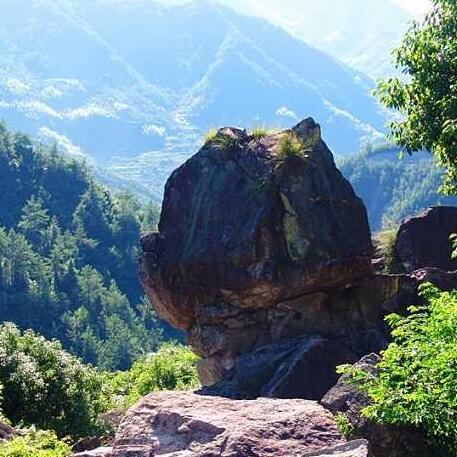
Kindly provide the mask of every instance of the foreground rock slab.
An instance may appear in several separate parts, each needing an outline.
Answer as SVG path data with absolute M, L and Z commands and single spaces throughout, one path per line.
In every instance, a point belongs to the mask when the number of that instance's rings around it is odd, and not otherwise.
M 260 398 L 256 400 L 231 400 L 226 398 L 201 396 L 191 392 L 161 392 L 148 395 L 129 411 L 118 431 L 112 448 L 106 451 L 103 457 L 150 457 L 156 455 L 171 457 L 216 457 L 263 456 L 268 457 L 301 456 L 336 446 L 346 444 L 346 440 L 337 429 L 332 415 L 316 402 L 305 400 L 287 400 Z M 343 454 L 327 454 L 329 455 L 356 456 L 365 454 Z M 77 457 L 96 455 L 88 453 Z
M 315 452 L 305 454 L 301 457 L 375 457 L 370 453 L 369 444 L 367 440 L 361 439 L 352 441 L 343 445 L 338 445 Z

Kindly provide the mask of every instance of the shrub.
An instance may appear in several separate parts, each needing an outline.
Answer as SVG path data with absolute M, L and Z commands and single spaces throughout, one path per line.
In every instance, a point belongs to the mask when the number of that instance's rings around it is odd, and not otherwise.
M 196 366 L 198 358 L 189 348 L 175 343 L 165 343 L 158 352 L 136 362 L 129 371 L 117 373 L 111 376 L 110 383 L 113 395 L 122 398 L 121 402 L 126 406 L 131 405 L 143 396 L 151 392 L 161 390 L 182 390 L 196 388 L 199 386 L 199 381 Z
M 50 342 L 30 331 L 21 332 L 14 324 L 7 323 L 0 326 L 0 382 L 3 386 L 3 394 L 2 410 L 13 424 L 35 425 L 42 429 L 53 429 L 59 436 L 70 435 L 77 437 L 89 433 L 94 429 L 101 406 L 100 402 L 101 378 L 93 368 L 84 365 L 76 358 L 64 351 L 59 343 L 55 341 Z
M 379 375 L 375 377 L 356 369 L 346 366 L 340 367 L 339 371 L 351 374 L 352 381 L 358 384 L 361 389 L 368 393 L 372 403 L 363 412 L 367 417 L 382 423 L 397 425 L 414 426 L 423 430 L 437 443 L 445 448 L 450 456 L 456 456 L 457 450 L 457 291 L 443 292 L 430 285 L 422 285 L 420 294 L 428 299 L 429 307 L 410 307 L 410 315 L 403 317 L 395 314 L 388 316 L 387 320 L 392 328 L 393 341 L 382 354 L 382 358 L 378 365 Z
M 350 421 L 346 414 L 342 412 L 338 412 L 334 417 L 335 418 L 335 422 L 339 431 L 347 438 L 351 437 L 355 430 L 354 426 Z
M 304 148 L 302 142 L 298 139 L 296 135 L 290 132 L 282 134 L 279 140 L 277 148 L 277 156 L 280 161 L 283 161 L 290 157 L 304 157 Z
M 48 431 L 37 431 L 32 427 L 25 435 L 17 437 L 0 445 L 0 457 L 66 457 L 71 454 L 71 449 L 69 445 L 66 441 L 60 441 L 54 432 Z

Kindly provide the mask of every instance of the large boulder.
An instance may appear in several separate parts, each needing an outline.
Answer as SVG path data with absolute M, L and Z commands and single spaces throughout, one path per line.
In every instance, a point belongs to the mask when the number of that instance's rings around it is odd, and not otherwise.
M 201 150 L 173 173 L 166 184 L 158 233 L 148 235 L 143 240 L 142 282 L 152 299 L 159 314 L 178 328 L 189 330 L 198 317 L 198 305 L 221 301 L 225 301 L 241 308 L 267 308 L 281 301 L 301 294 L 331 289 L 359 279 L 367 274 L 371 267 L 369 259 L 372 248 L 365 207 L 336 167 L 331 153 L 320 137 L 320 127 L 309 119 L 297 125 L 292 131 L 273 134 L 258 140 L 238 129 L 221 129 L 215 139 L 204 145 Z M 303 143 L 304 154 L 283 157 L 278 144 L 285 134 L 294 135 Z
M 159 316 L 186 332 L 190 343 L 202 358 L 199 368 L 202 382 L 207 386 L 232 374 L 237 358 L 263 347 L 302 337 L 320 337 L 320 344 L 300 347 L 297 352 L 304 368 L 319 354 L 325 354 L 324 347 L 341 346 L 341 350 L 329 355 L 324 377 L 330 379 L 336 364 L 351 362 L 370 351 L 379 350 L 386 342 L 382 306 L 386 288 L 374 279 L 370 258 L 372 247 L 365 207 L 336 167 L 331 153 L 321 138 L 319 126 L 310 118 L 290 130 L 256 138 L 239 129 L 221 129 L 213 140 L 206 143 L 199 152 L 173 173 L 167 183 L 158 232 L 146 235 L 142 240 L 141 281 Z M 302 153 L 295 153 L 285 143 L 301 142 Z M 308 382 L 301 369 L 300 382 Z
M 337 428 L 331 414 L 315 402 L 304 400 L 282 400 L 261 398 L 256 400 L 233 400 L 217 397 L 204 397 L 191 392 L 161 392 L 148 395 L 129 411 L 121 424 L 111 448 L 81 455 L 77 457 L 99 455 L 106 457 L 151 457 L 155 455 L 174 457 L 223 457 L 256 456 L 268 457 L 301 456 L 327 449 L 347 443 Z M 364 456 L 364 454 L 327 454 L 316 455 Z
M 451 258 L 452 246 L 449 238 L 451 234 L 457 233 L 457 207 L 442 206 L 430 208 L 417 216 L 409 218 L 402 222 L 397 234 L 395 244 L 395 255 L 400 267 L 407 273 L 426 267 L 432 267 L 447 271 L 457 270 L 457 260 Z

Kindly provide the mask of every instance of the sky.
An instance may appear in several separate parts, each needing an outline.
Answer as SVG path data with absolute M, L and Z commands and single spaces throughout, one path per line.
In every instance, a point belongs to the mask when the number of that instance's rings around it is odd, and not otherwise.
M 391 0 L 395 3 L 401 6 L 408 11 L 417 18 L 419 18 L 423 16 L 431 6 L 431 0 Z

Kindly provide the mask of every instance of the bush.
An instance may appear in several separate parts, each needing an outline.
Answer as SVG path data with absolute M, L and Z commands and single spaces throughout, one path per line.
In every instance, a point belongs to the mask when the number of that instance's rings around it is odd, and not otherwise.
M 350 438 L 353 434 L 355 430 L 355 428 L 347 416 L 344 412 L 338 412 L 334 417 L 337 427 L 341 434 L 343 434 L 346 438 Z
M 158 352 L 148 357 L 135 362 L 129 371 L 116 373 L 115 375 L 111 375 L 109 382 L 112 390 L 113 396 L 120 398 L 123 406 L 131 405 L 143 396 L 151 392 L 161 390 L 182 390 L 196 388 L 199 386 L 199 381 L 196 366 L 198 358 L 189 348 L 175 343 L 165 343 Z
M 42 429 L 53 429 L 60 436 L 71 435 L 76 437 L 91 433 L 96 426 L 97 416 L 101 409 L 100 394 L 102 387 L 100 375 L 90 367 L 82 364 L 78 359 L 64 351 L 59 343 L 55 341 L 50 342 L 30 331 L 21 332 L 14 324 L 7 323 L 0 326 L 0 382 L 3 386 L 3 394 L 2 410 L 13 424 L 34 425 Z
M 368 394 L 372 402 L 363 412 L 367 417 L 382 423 L 417 427 L 423 430 L 439 445 L 444 447 L 450 456 L 457 456 L 457 295 L 457 291 L 443 292 L 430 285 L 423 285 L 420 293 L 430 302 L 428 307 L 410 307 L 410 315 L 403 317 L 395 314 L 388 316 L 387 320 L 392 328 L 393 341 L 382 354 L 382 358 L 378 366 L 379 374 L 376 378 L 349 366 L 342 366 L 339 372 L 348 372 L 353 380 Z
M 17 437 L 3 444 L 0 444 L 0 457 L 66 457 L 71 454 L 71 449 L 69 445 L 66 441 L 60 441 L 54 432 L 48 431 L 37 431 L 32 428 L 23 436 Z

